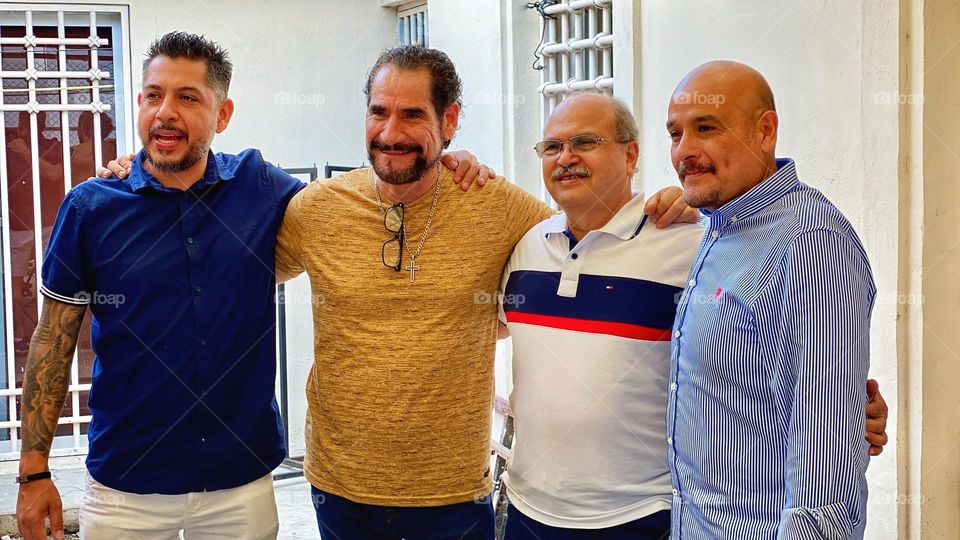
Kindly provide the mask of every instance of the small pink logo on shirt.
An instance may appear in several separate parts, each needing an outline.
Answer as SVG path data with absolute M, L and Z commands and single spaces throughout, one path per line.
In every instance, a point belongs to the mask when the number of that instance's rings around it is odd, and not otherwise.
M 717 289 L 714 294 L 714 298 L 717 299 L 721 296 L 722 292 L 722 288 L 717 288 Z

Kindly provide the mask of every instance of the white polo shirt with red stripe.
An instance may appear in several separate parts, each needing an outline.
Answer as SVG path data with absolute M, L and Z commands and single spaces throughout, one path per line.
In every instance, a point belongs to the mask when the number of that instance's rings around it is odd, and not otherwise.
M 568 232 L 565 215 L 561 213 L 533 227 L 518 243 L 504 271 L 500 319 L 508 325 L 513 342 L 513 389 L 509 400 L 515 421 L 516 436 L 505 480 L 510 501 L 524 514 L 546 525 L 567 528 L 596 529 L 623 524 L 671 507 L 671 485 L 668 468 L 665 423 L 670 360 L 670 333 L 679 299 L 704 230 L 700 224 L 678 224 L 659 230 L 643 213 L 644 197 L 639 193 L 602 228 L 588 233 L 577 243 Z

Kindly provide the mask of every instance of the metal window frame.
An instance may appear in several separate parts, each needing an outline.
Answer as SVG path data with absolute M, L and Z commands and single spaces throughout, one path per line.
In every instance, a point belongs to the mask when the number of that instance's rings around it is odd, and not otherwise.
M 416 1 L 404 5 L 397 8 L 398 22 L 398 38 L 400 45 L 421 45 L 425 47 L 429 47 L 429 33 L 428 6 L 427 2 L 421 1 Z
M 97 69 L 97 51 L 101 45 L 111 45 L 113 49 L 115 122 L 118 152 L 133 148 L 133 95 L 129 7 L 121 5 L 12 3 L 3 5 L 2 12 L 13 12 L 24 17 L 26 36 L 22 38 L 0 38 L 0 44 L 25 44 L 28 63 L 26 71 L 0 71 L 0 78 L 25 78 L 28 83 L 28 104 L 4 104 L 4 95 L 0 92 L 0 113 L 11 111 L 26 111 L 30 113 L 31 139 L 37 142 L 39 137 L 37 113 L 41 111 L 60 112 L 65 192 L 72 187 L 69 136 L 69 111 L 88 111 L 94 114 L 94 154 L 98 162 L 102 161 L 100 113 L 109 110 L 110 106 L 100 101 L 98 83 L 112 75 Z M 6 152 L 0 151 L 0 206 L 2 210 L 3 274 L 5 295 L 3 299 L 5 348 L 7 371 L 7 389 L 0 389 L 0 399 L 6 398 L 11 421 L 0 421 L 0 429 L 10 429 L 10 440 L 3 443 L 8 451 L 0 453 L 0 461 L 19 459 L 20 426 L 15 400 L 23 392 L 16 384 L 14 343 L 11 252 L 5 247 L 10 245 L 9 203 Z M 91 384 L 79 384 L 79 367 L 75 350 L 68 393 L 72 406 L 73 416 L 58 418 L 58 425 L 68 424 L 73 426 L 73 436 L 55 438 L 51 457 L 81 455 L 87 452 L 86 436 L 80 434 L 80 425 L 91 421 L 91 415 L 79 416 L 81 391 L 89 391 Z M 65 46 L 69 44 L 90 45 L 90 71 L 39 71 L 35 69 L 34 45 L 58 45 L 58 67 L 67 67 Z M 67 79 L 90 79 L 93 88 L 91 104 L 70 104 L 68 98 Z M 38 104 L 36 82 L 41 79 L 60 79 L 60 105 Z M 39 271 L 42 265 L 42 234 L 40 197 L 34 197 L 34 247 L 38 263 L 34 269 L 39 284 Z M 32 143 L 31 154 L 33 193 L 40 194 L 39 147 Z M 31 32 L 35 24 L 47 26 L 57 24 L 58 38 L 35 38 Z M 91 33 L 89 38 L 65 38 L 65 28 L 89 25 Z M 114 29 L 115 43 L 97 37 L 98 26 L 109 26 Z M 5 130 L 0 130 L 0 149 L 6 148 Z M 43 304 L 38 297 L 38 313 Z

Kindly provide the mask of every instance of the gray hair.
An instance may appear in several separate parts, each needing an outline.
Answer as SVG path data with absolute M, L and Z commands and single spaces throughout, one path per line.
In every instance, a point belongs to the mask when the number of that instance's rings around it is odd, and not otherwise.
M 595 90 L 579 90 L 569 94 L 567 98 L 579 95 L 597 95 L 607 98 L 612 105 L 615 118 L 615 135 L 617 142 L 624 143 L 632 141 L 637 141 L 639 138 L 639 129 L 633 114 L 629 106 L 622 100 Z

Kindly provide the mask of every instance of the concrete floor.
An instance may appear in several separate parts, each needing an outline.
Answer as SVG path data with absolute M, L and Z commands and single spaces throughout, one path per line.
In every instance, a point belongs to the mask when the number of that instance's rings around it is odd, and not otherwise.
M 277 502 L 280 527 L 278 538 L 284 540 L 316 540 L 321 539 L 311 498 L 311 488 L 309 483 L 301 477 L 295 479 L 285 480 L 275 483 L 275 491 Z
M 278 538 L 284 540 L 316 540 L 320 538 L 311 499 L 310 484 L 302 477 L 275 481 L 275 490 L 280 526 Z M 65 528 L 69 532 L 77 532 L 77 510 L 81 502 L 86 473 L 85 469 L 65 469 L 54 472 L 54 480 L 60 492 L 64 507 Z M 0 475 L 0 537 L 7 535 L 13 538 L 18 538 L 15 518 L 17 487 L 13 482 L 14 475 Z

